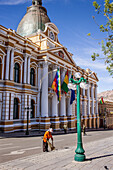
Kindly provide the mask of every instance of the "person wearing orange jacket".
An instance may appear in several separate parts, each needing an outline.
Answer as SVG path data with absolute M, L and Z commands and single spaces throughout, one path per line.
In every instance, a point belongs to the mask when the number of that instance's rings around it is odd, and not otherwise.
M 52 128 L 48 128 L 50 129 L 46 131 L 43 138 L 43 152 L 48 152 L 48 144 L 47 140 L 48 142 L 51 137 L 52 143 L 52 147 L 53 145 L 53 138 L 51 132 L 52 134 L 53 130 Z

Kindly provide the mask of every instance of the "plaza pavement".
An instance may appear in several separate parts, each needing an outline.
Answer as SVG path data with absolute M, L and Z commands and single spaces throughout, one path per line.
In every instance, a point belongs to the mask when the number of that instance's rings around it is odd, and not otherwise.
M 74 161 L 75 149 L 75 147 L 73 147 L 57 150 L 50 152 L 42 153 L 26 157 L 19 159 L 14 160 L 0 164 L 0 170 L 81 170 L 105 170 L 105 169 L 109 170 L 113 170 L 113 137 L 109 137 L 104 139 L 84 144 L 85 153 L 86 157 L 86 161 L 82 162 L 78 162 Z

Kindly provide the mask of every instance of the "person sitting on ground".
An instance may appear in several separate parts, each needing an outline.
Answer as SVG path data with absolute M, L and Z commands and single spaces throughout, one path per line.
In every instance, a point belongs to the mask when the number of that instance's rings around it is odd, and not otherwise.
M 52 147 L 53 145 L 53 138 L 51 132 L 52 134 L 53 130 L 52 128 L 48 128 L 50 129 L 46 131 L 43 138 L 43 152 L 48 152 L 48 142 L 51 137 L 52 143 Z

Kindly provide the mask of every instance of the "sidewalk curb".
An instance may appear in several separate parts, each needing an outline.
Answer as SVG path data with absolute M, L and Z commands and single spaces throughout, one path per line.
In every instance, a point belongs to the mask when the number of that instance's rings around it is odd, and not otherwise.
M 24 134 L 27 132 L 19 132 L 5 133 L 0 134 L 0 139 L 11 138 L 22 138 L 27 137 L 25 138 L 30 137 L 38 137 L 43 136 L 45 132 L 38 133 L 40 132 L 37 131 L 29 131 L 29 135 Z M 108 129 L 100 128 L 98 129 L 86 129 L 86 132 L 90 132 L 93 131 L 91 132 L 96 131 L 104 131 L 113 130 L 113 129 Z M 56 131 L 58 132 L 53 132 L 52 135 L 65 135 L 64 131 Z M 67 131 L 69 132 L 65 134 L 77 133 L 76 130 L 71 130 L 73 131 Z

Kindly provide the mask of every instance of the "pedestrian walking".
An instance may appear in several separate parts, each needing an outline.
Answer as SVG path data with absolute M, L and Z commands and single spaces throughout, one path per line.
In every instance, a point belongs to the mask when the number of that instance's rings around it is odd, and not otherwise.
M 86 127 L 83 123 L 83 134 L 85 137 L 86 133 Z
M 65 125 L 63 126 L 64 130 L 65 135 L 67 132 L 67 125 Z
M 52 128 L 48 128 L 50 129 L 46 131 L 43 138 L 43 152 L 48 152 L 48 143 L 52 151 L 53 150 L 56 148 L 53 146 L 53 138 L 51 132 L 52 134 L 53 130 Z M 50 137 L 52 141 L 52 145 L 49 141 Z

